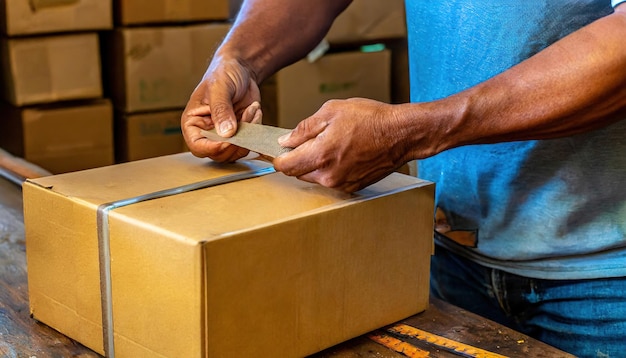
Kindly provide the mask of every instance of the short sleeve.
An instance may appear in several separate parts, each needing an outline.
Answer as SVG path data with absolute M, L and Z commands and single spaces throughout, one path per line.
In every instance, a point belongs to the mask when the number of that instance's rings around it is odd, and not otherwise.
M 626 0 L 611 0 L 612 6 L 615 7 L 620 4 L 626 2 Z

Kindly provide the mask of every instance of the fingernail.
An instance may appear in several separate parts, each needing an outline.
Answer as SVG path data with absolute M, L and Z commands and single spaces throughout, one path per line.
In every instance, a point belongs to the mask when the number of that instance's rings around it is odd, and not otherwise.
M 223 121 L 220 125 L 220 130 L 221 134 L 226 134 L 232 130 L 233 128 L 232 123 L 229 121 Z
M 252 123 L 258 124 L 262 124 L 262 118 L 263 114 L 261 109 L 259 108 L 255 113 L 253 119 L 252 118 Z

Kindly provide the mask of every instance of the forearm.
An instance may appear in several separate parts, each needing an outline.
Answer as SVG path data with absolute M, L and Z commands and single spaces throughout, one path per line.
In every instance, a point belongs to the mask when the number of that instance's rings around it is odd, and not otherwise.
M 440 118 L 436 128 L 428 128 L 440 138 L 429 149 L 411 153 L 412 158 L 422 158 L 450 148 L 464 145 L 535 139 L 546 139 L 567 136 L 599 128 L 626 117 L 626 10 L 626 6 L 619 6 L 615 13 L 599 20 L 571 34 L 527 60 L 497 76 L 467 90 L 442 100 L 413 107 L 419 111 Z M 425 129 L 417 114 L 418 120 L 413 120 L 414 132 Z M 421 140 L 418 134 L 413 134 L 409 148 L 420 147 L 413 145 Z
M 281 68 L 301 59 L 321 41 L 331 25 L 336 16 L 348 6 L 351 0 L 320 0 L 316 1 L 284 0 L 245 0 L 240 12 L 229 34 L 216 53 L 217 56 L 234 57 L 243 62 L 252 71 L 255 78 L 259 83 Z

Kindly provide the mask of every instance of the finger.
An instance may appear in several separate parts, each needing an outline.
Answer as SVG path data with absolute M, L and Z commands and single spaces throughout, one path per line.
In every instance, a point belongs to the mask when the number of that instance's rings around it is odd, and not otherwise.
M 287 175 L 297 177 L 304 175 L 318 169 L 318 163 L 317 154 L 315 150 L 313 141 L 308 141 L 294 149 L 275 158 L 273 164 L 276 170 L 282 172 Z
M 207 130 L 214 128 L 214 124 L 211 116 L 210 105 L 202 105 L 200 106 L 189 110 L 184 114 L 187 116 L 200 118 L 205 125 L 203 128 Z
M 190 150 L 195 156 L 202 157 L 208 157 L 217 162 L 233 162 L 247 155 L 248 151 L 247 150 L 225 142 L 215 142 L 204 138 L 200 138 L 195 142 L 193 146 L 190 146 Z
M 236 157 L 238 148 L 227 143 L 223 142 L 212 141 L 203 136 L 201 131 L 210 129 L 212 125 L 211 119 L 205 120 L 205 117 L 192 116 L 188 113 L 183 113 L 181 124 L 183 135 L 189 149 L 195 156 L 202 157 L 209 157 L 214 160 L 222 162 L 235 160 L 232 157 Z M 245 152 L 242 156 L 248 155 Z
M 258 124 L 262 124 L 262 119 L 263 115 L 262 110 L 260 107 L 255 113 L 251 122 L 252 123 Z
M 192 108 L 187 111 L 187 115 L 192 116 L 209 116 L 211 115 L 210 106 L 206 104 L 200 104 L 200 105 L 194 108 Z
M 296 177 L 298 179 L 304 181 L 321 185 L 325 187 L 342 191 L 347 193 L 351 193 L 360 189 L 366 186 L 362 183 L 353 181 L 343 180 L 338 180 L 332 176 L 332 173 L 330 169 L 317 169 L 310 172 Z
M 234 150 L 233 154 L 229 157 L 227 161 L 230 162 L 234 162 L 248 155 L 249 154 L 249 150 L 244 148 L 233 145 L 229 146 L 234 149 Z
M 330 188 L 342 191 L 348 193 L 352 193 L 361 189 L 367 186 L 369 182 L 353 181 L 348 181 L 347 179 L 344 181 L 339 181 L 332 177 L 329 170 L 315 170 L 310 172 L 303 175 L 297 176 L 297 179 L 312 183 L 314 183 Z
M 228 156 L 225 152 L 226 146 L 227 143 L 211 141 L 203 137 L 199 137 L 195 138 L 192 138 L 188 143 L 189 150 L 197 157 L 209 157 L 217 161 L 225 161 Z
M 247 149 L 236 146 L 225 142 L 221 142 L 222 147 L 220 152 L 212 157 L 213 160 L 221 162 L 234 162 L 241 158 L 246 156 L 249 152 Z
M 242 115 L 241 121 L 244 122 L 260 123 L 261 111 L 261 106 L 259 102 L 255 101 L 247 107 L 244 111 Z
M 329 123 L 316 113 L 312 116 L 302 121 L 289 133 L 279 138 L 278 141 L 281 146 L 293 148 L 300 146 L 305 142 L 316 137 L 321 133 L 322 133 Z
M 303 175 L 297 176 L 297 179 L 304 181 L 321 185 L 330 188 L 339 190 L 343 190 L 343 186 L 334 186 L 328 185 L 327 180 L 325 181 L 326 175 L 323 171 L 319 170 L 315 170 Z

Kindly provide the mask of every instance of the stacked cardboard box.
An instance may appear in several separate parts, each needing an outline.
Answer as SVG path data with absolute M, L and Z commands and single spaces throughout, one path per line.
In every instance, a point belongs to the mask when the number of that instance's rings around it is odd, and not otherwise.
M 116 111 L 115 127 L 116 157 L 118 163 L 180 152 L 185 147 L 180 127 L 180 116 L 191 93 L 201 78 L 215 49 L 224 37 L 231 26 L 228 22 L 229 12 L 227 0 L 183 0 L 174 2 L 163 0 L 116 0 L 114 6 L 117 27 L 106 37 L 105 84 L 113 100 Z
M 3 101 L 0 122 L 0 145 L 54 173 L 84 169 L 113 163 L 112 120 L 111 102 L 103 98 L 99 39 L 98 31 L 113 28 L 111 0 L 42 0 L 24 1 L 2 0 L 0 4 L 0 20 L 1 26 L 0 51 L 1 75 L 0 95 Z
M 184 23 L 195 22 L 222 21 L 229 18 L 229 2 L 222 0 L 119 0 L 115 0 L 115 14 L 116 24 L 124 26 L 169 23 Z
M 390 102 L 390 52 L 386 50 L 371 52 L 351 51 L 328 54 L 312 63 L 305 60 L 300 61 L 280 71 L 262 86 L 263 116 L 264 123 L 286 128 L 294 128 L 299 121 L 315 113 L 325 101 L 332 99 L 358 97 L 364 97 L 386 102 Z
M 406 37 L 406 29 L 404 5 L 404 0 L 389 0 L 385 1 L 367 0 L 354 0 L 345 11 L 338 16 L 327 34 L 326 38 L 331 44 L 376 43 L 386 40 Z
M 391 101 L 396 104 L 410 101 L 409 90 L 408 59 L 406 33 L 406 20 L 403 0 L 378 1 L 374 0 L 354 0 L 352 4 L 337 18 L 327 35 L 327 39 L 331 47 L 340 48 L 350 47 L 356 45 L 378 43 L 382 44 L 391 51 Z
M 386 102 L 399 102 L 404 101 L 395 89 L 402 82 L 396 80 L 395 72 L 397 60 L 394 52 L 387 48 L 385 44 L 400 41 L 406 37 L 406 31 L 403 0 L 382 1 L 372 0 L 355 0 L 334 22 L 326 38 L 330 51 L 315 61 L 303 60 L 280 71 L 262 85 L 262 96 L 264 116 L 264 122 L 282 127 L 293 128 L 298 122 L 314 113 L 329 99 L 340 99 L 354 97 L 363 97 Z M 408 82 L 408 65 L 403 72 Z
M 89 31 L 111 29 L 112 22 L 111 0 L 32 0 L 28 1 L 0 0 L 0 27 L 3 34 L 11 36 L 58 33 L 63 32 Z
M 3 83 L 3 98 L 16 106 L 39 104 L 68 100 L 97 98 L 102 96 L 98 35 L 94 33 L 80 33 L 31 37 L 25 38 L 2 38 L 0 44 L 2 53 L 4 82 Z
M 112 123 L 113 115 L 111 103 L 108 99 L 96 99 L 96 100 L 67 103 L 59 103 L 25 107 L 16 107 L 6 103 L 0 105 L 2 116 L 0 120 L 0 141 L 2 147 L 13 154 L 24 158 L 45 168 L 54 173 L 61 173 L 113 164 L 113 144 Z

